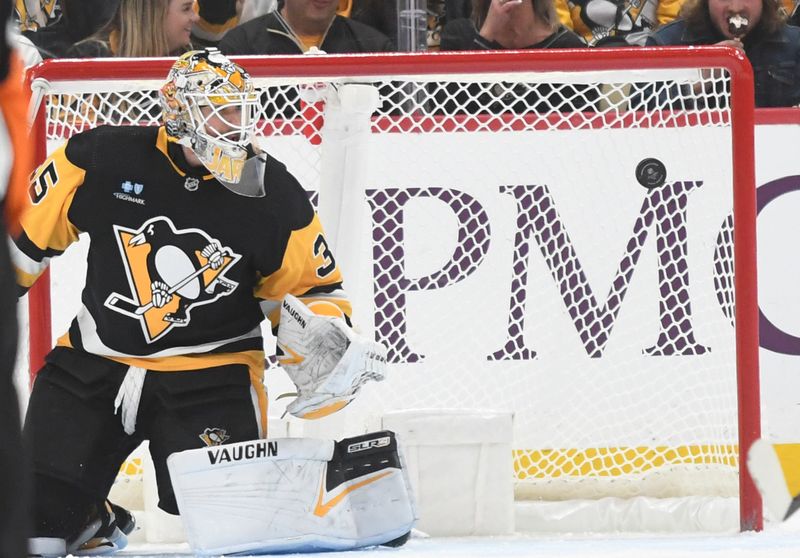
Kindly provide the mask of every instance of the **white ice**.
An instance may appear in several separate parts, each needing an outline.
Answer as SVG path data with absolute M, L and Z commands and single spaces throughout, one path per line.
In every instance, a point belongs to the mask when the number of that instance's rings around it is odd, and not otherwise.
M 521 535 L 502 537 L 428 538 L 415 536 L 404 546 L 398 549 L 384 548 L 301 556 L 318 556 L 322 558 L 578 558 L 800 558 L 800 524 L 769 525 L 761 533 L 736 533 L 719 535 L 683 534 L 632 535 L 628 534 L 596 535 Z M 187 545 L 156 545 L 138 544 L 125 549 L 119 556 L 164 556 L 183 557 L 192 555 Z

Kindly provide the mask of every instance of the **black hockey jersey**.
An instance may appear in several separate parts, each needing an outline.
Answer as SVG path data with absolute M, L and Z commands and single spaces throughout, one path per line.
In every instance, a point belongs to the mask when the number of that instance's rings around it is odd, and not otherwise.
M 87 276 L 80 310 L 59 344 L 146 369 L 157 370 L 192 370 L 236 362 L 248 364 L 255 374 L 263 374 L 263 342 L 260 325 L 266 313 L 277 324 L 280 300 L 289 292 L 308 301 L 322 299 L 335 303 L 348 318 L 352 310 L 341 285 L 342 278 L 306 192 L 280 161 L 267 157 L 264 198 L 239 197 L 219 184 L 204 168 L 194 169 L 187 165 L 180 146 L 169 140 L 163 128 L 103 126 L 74 136 L 44 162 L 34 174 L 30 190 L 33 206 L 22 218 L 23 233 L 14 241 L 18 283 L 24 292 L 44 270 L 50 258 L 60 254 L 83 233 L 90 235 Z

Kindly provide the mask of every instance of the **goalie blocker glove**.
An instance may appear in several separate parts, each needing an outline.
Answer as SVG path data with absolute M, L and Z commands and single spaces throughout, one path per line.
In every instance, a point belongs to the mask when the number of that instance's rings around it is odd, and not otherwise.
M 287 408 L 288 412 L 299 418 L 314 419 L 326 416 L 343 408 L 353 400 L 363 384 L 370 380 L 382 381 L 386 374 L 386 350 L 384 346 L 353 331 L 341 317 L 317 314 L 294 296 L 287 294 L 282 303 L 280 322 L 277 337 L 277 345 L 284 354 L 277 359 L 297 387 L 298 396 Z M 326 308 L 333 305 L 323 302 Z

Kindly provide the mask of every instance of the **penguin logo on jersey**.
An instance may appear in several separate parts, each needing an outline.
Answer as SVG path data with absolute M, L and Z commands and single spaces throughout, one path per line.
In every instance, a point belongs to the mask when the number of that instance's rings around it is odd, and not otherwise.
M 241 258 L 200 229 L 178 229 L 167 217 L 155 217 L 136 230 L 114 225 L 115 234 L 128 279 L 131 296 L 113 292 L 105 302 L 105 306 L 115 311 L 139 320 L 147 343 L 152 343 L 165 335 L 174 327 L 187 326 L 190 322 L 190 309 L 195 306 L 209 304 L 232 293 L 239 284 L 225 278 L 225 273 Z

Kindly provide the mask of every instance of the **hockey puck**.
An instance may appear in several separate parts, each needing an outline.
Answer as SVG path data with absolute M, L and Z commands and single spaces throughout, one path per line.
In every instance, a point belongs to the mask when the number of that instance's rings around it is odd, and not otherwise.
M 638 163 L 635 173 L 638 183 L 648 189 L 660 187 L 666 182 L 666 167 L 662 162 L 654 158 L 646 158 Z

